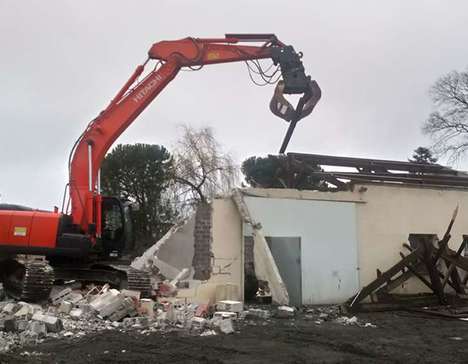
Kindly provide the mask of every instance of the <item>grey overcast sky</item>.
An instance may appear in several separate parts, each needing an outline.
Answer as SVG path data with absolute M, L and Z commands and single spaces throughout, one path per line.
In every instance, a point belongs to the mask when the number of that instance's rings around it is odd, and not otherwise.
M 186 1 L 174 0 L 142 1 L 0 0 L 0 201 L 49 209 L 60 204 L 67 177 L 67 158 L 71 146 L 85 126 L 110 100 L 132 72 L 135 66 L 143 61 L 151 44 L 157 41 L 187 37 L 216 37 L 228 32 L 274 32 L 284 41 L 303 51 L 305 68 L 321 86 L 323 95 L 313 114 L 299 124 L 288 150 L 302 152 L 405 160 L 418 145 L 429 145 L 430 140 L 421 133 L 421 125 L 432 108 L 428 93 L 429 86 L 441 75 L 455 69 L 462 70 L 468 65 L 468 1 L 440 0 L 270 1 Z M 274 87 L 257 87 L 251 83 L 244 64 L 208 66 L 198 72 L 182 72 L 143 113 L 117 142 L 124 143 L 144 142 L 162 144 L 169 147 L 180 133 L 177 125 L 183 123 L 199 126 L 212 126 L 220 142 L 241 162 L 247 156 L 277 153 L 287 125 L 269 112 L 268 105 Z

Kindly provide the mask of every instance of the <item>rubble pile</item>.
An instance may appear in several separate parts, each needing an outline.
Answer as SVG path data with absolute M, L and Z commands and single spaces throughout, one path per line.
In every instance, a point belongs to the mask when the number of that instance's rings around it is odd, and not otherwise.
M 5 352 L 19 346 L 40 343 L 49 338 L 78 338 L 87 334 L 107 330 L 138 330 L 143 334 L 160 331 L 183 330 L 190 334 L 205 336 L 221 334 L 230 334 L 235 332 L 236 321 L 242 319 L 246 316 L 242 301 L 220 301 L 214 306 L 192 303 L 172 297 L 159 297 L 155 299 L 140 298 L 140 293 L 135 291 L 111 289 L 107 284 L 101 287 L 94 286 L 83 289 L 71 286 L 54 287 L 48 302 L 41 305 L 21 302 L 8 298 L 0 302 L 0 352 Z
M 313 321 L 315 324 L 320 325 L 325 322 L 331 322 L 339 324 L 346 326 L 355 326 L 367 328 L 376 328 L 377 326 L 369 322 L 365 322 L 359 319 L 355 316 L 350 317 L 342 315 L 340 306 L 316 306 L 318 307 L 304 308 L 304 318 L 307 320 Z
M 140 298 L 140 293 L 135 291 L 111 289 L 108 285 L 82 288 L 72 285 L 66 286 L 54 287 L 48 302 L 41 305 L 17 301 L 7 298 L 0 302 L 0 352 L 5 352 L 19 346 L 41 343 L 48 338 L 78 338 L 89 334 L 106 330 L 117 330 L 122 331 L 137 330 L 144 335 L 148 335 L 152 332 L 182 330 L 187 334 L 205 336 L 235 333 L 241 322 L 245 325 L 268 325 L 273 319 L 302 320 L 313 320 L 317 325 L 325 321 L 330 321 L 344 325 L 354 325 L 362 327 L 376 327 L 372 324 L 361 322 L 355 317 L 341 316 L 338 307 L 318 307 L 298 310 L 288 306 L 267 306 L 246 308 L 242 302 L 231 300 L 221 300 L 214 305 L 193 303 L 175 297 L 159 295 L 153 299 Z

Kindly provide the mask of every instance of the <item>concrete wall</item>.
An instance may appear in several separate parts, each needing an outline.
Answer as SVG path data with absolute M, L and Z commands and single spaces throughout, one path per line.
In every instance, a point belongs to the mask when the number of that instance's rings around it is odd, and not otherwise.
M 461 242 L 463 234 L 468 234 L 468 190 L 423 188 L 407 187 L 396 187 L 372 185 L 363 186 L 366 191 L 360 192 L 366 203 L 358 205 L 357 213 L 358 229 L 360 279 L 361 285 L 365 285 L 376 277 L 376 269 L 385 270 L 395 263 L 400 259 L 399 252 L 403 251 L 402 244 L 407 242 L 409 233 L 433 233 L 442 238 L 456 205 L 459 204 L 460 208 L 458 215 L 452 230 L 452 236 L 449 245 L 456 250 Z M 402 293 L 410 293 L 426 291 L 426 287 L 413 278 L 398 291 Z
M 192 217 L 163 243 L 160 246 L 156 253 L 158 259 L 161 260 L 179 270 L 179 271 L 185 268 L 191 268 L 194 254 L 194 235 L 195 219 L 193 215 Z
M 185 292 L 181 291 L 180 296 L 185 296 L 189 297 L 196 302 L 209 302 L 214 303 L 220 299 L 226 299 L 243 300 L 243 276 L 244 272 L 243 267 L 243 259 L 242 226 L 241 218 L 233 201 L 229 198 L 222 198 L 213 200 L 212 207 L 212 232 L 211 255 L 211 271 L 209 279 L 205 281 L 200 281 L 192 290 Z
M 140 257 L 136 258 L 132 264 L 136 269 L 151 269 L 152 264 L 159 268 L 162 274 L 172 280 L 183 268 L 190 268 L 190 287 L 185 289 L 179 289 L 178 297 L 201 303 L 214 303 L 220 299 L 228 299 L 243 300 L 243 280 L 244 268 L 242 233 L 242 225 L 241 218 L 231 198 L 217 199 L 211 204 L 199 207 L 196 213 L 182 225 L 173 228 L 159 241 L 150 248 Z
M 173 227 L 157 242 L 146 251 L 142 256 L 138 257 L 132 262 L 132 266 L 137 269 L 152 270 L 155 266 L 159 269 L 162 275 L 169 279 L 175 278 L 180 271 L 185 268 L 191 268 L 194 254 L 194 236 L 195 216 L 192 216 L 185 222 Z M 193 268 L 190 274 L 193 275 Z
M 356 185 L 353 191 L 329 192 L 291 190 L 287 189 L 247 189 L 242 192 L 247 196 L 280 199 L 295 199 L 319 201 L 353 202 L 356 213 L 356 231 L 358 246 L 358 264 L 359 284 L 361 288 L 376 278 L 376 269 L 386 270 L 400 259 L 399 252 L 403 250 L 402 244 L 407 242 L 409 233 L 434 233 L 441 237 L 444 233 L 454 209 L 458 203 L 460 210 L 452 231 L 452 238 L 449 245 L 454 249 L 458 248 L 463 234 L 468 234 L 468 190 L 444 188 L 443 189 L 384 184 Z M 242 251 L 241 240 L 241 219 L 233 203 L 229 199 L 215 200 L 213 215 L 214 244 L 217 250 L 228 249 L 230 258 L 236 256 L 235 249 Z M 417 280 L 413 278 L 397 291 L 401 293 L 411 293 L 427 291 Z M 285 214 L 286 209 L 271 212 L 280 216 Z M 234 283 L 236 277 L 240 278 L 241 274 L 233 273 L 231 276 Z M 330 229 L 341 229 L 340 224 L 330 226 Z M 239 266 L 236 272 L 241 271 Z
M 448 223 L 457 204 L 461 207 L 452 230 L 452 238 L 449 244 L 453 249 L 457 249 L 460 243 L 463 235 L 468 233 L 468 190 L 452 188 L 431 188 L 391 184 L 364 184 L 355 186 L 353 191 L 330 192 L 308 191 L 301 191 L 285 189 L 246 189 L 246 195 L 280 198 L 297 198 L 306 200 L 355 202 L 357 223 L 359 280 L 361 288 L 376 278 L 376 269 L 386 270 L 400 259 L 399 252 L 403 250 L 402 244 L 407 242 L 409 233 L 435 233 L 441 238 L 446 230 Z M 426 287 L 419 283 L 416 279 L 412 279 L 396 292 L 404 293 L 427 292 Z
M 217 284 L 233 284 L 239 286 L 239 293 L 238 298 L 243 300 L 243 276 L 244 272 L 243 265 L 243 247 L 242 225 L 241 218 L 231 198 L 217 199 L 213 202 L 213 237 L 212 249 L 214 257 L 212 265 L 212 272 L 209 282 Z
M 358 279 L 357 262 L 358 258 L 357 247 L 356 212 L 355 203 L 350 202 L 318 201 L 299 199 L 245 197 L 244 199 L 254 220 L 261 223 L 265 235 L 271 237 L 300 237 L 301 248 L 302 304 L 318 304 L 341 303 L 357 291 L 359 283 Z M 282 277 L 286 282 L 288 277 Z M 289 264 L 298 264 L 293 261 Z

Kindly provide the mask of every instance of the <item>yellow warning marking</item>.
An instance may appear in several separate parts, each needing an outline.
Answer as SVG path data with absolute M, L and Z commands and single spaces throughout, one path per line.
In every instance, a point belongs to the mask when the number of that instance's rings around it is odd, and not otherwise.
M 25 227 L 14 227 L 14 236 L 21 236 L 23 237 L 27 235 L 27 228 Z
M 207 53 L 207 60 L 216 60 L 220 58 L 220 56 L 219 52 L 215 51 L 214 51 Z

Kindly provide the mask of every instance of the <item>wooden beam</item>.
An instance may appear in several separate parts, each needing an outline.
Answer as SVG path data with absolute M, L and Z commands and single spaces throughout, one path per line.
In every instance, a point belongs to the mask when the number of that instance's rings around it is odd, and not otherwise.
M 441 304 L 445 304 L 446 300 L 440 276 L 439 277 L 439 272 L 436 267 L 433 258 L 433 254 L 434 248 L 430 240 L 425 239 L 421 241 L 423 244 L 423 256 L 425 265 L 427 270 L 428 270 L 431 283 L 433 291 L 437 296 Z
M 352 297 L 348 300 L 350 306 L 358 303 L 375 291 L 388 281 L 394 276 L 401 271 L 408 263 L 415 262 L 417 258 L 418 251 L 415 250 L 393 266 L 383 273 L 373 281 L 361 289 L 361 291 L 356 295 Z
M 446 258 L 444 260 L 448 268 L 446 276 L 442 284 L 444 288 L 448 281 L 451 277 L 452 282 L 457 289 L 457 293 L 465 294 L 464 285 L 454 263 L 450 263 Z M 468 236 L 465 235 L 461 244 L 459 248 L 456 253 L 455 258 L 458 258 L 464 250 L 468 242 Z

